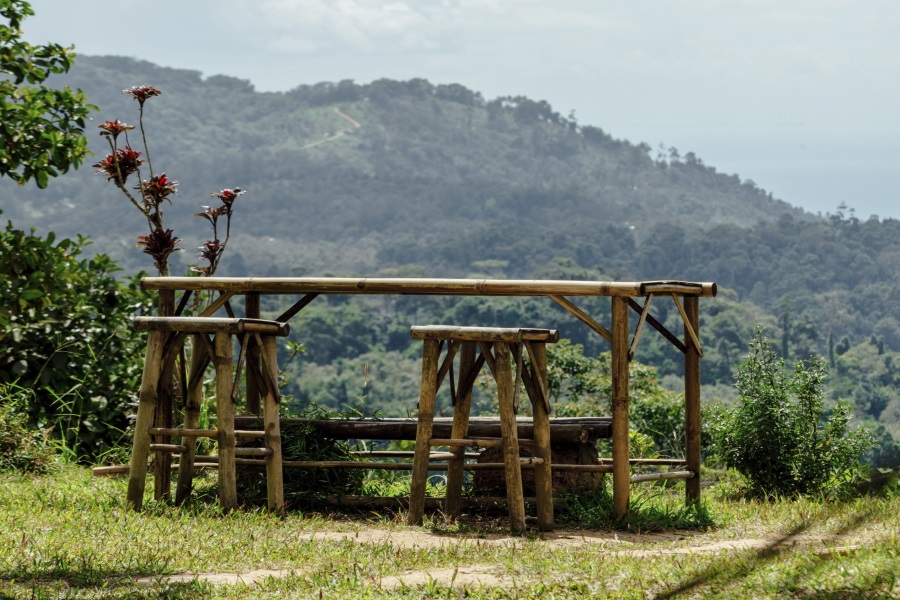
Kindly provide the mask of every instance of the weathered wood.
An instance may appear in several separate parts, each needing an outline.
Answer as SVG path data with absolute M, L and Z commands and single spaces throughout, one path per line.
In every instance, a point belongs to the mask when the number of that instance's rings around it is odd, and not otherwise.
M 227 305 L 230 299 L 234 296 L 235 292 L 231 291 L 224 292 L 220 290 L 219 297 L 203 310 L 199 317 L 209 317 L 223 307 Z M 233 314 L 228 316 L 233 317 Z
M 666 281 L 646 281 L 641 283 L 641 287 L 642 295 L 668 293 L 686 296 L 703 296 L 714 297 L 717 293 L 717 287 L 715 283 L 707 282 L 690 282 L 665 280 Z
M 320 294 L 316 293 L 307 293 L 307 294 L 274 320 L 281 322 L 286 322 L 310 304 Z
M 232 336 L 228 333 L 219 330 L 215 336 L 215 353 L 214 360 L 216 375 L 217 425 L 219 431 L 218 442 L 219 467 L 218 474 L 219 501 L 224 511 L 229 511 L 237 507 L 237 499 L 235 461 L 234 407 L 231 400 L 233 367 L 232 360 Z
M 284 511 L 284 493 L 282 444 L 281 440 L 279 406 L 280 401 L 279 392 L 277 385 L 269 384 L 263 399 L 263 407 L 265 444 L 267 449 L 271 450 L 271 454 L 266 458 L 267 500 L 269 510 L 279 512 Z M 267 380 L 272 381 L 277 381 L 277 350 L 275 337 L 267 336 L 261 339 L 262 368 L 267 369 Z
M 689 481 L 693 479 L 697 479 L 695 476 L 695 472 L 687 470 L 685 471 L 674 471 L 659 473 L 645 474 L 632 476 L 630 479 L 630 483 L 675 479 L 685 479 Z
M 628 364 L 628 335 L 629 335 L 627 302 L 623 298 L 616 297 L 612 298 L 612 388 L 611 392 L 612 412 L 613 496 L 614 512 L 619 519 L 627 516 L 629 508 L 630 478 L 628 426 L 628 383 L 629 379 Z
M 417 424 L 415 452 L 410 489 L 410 506 L 408 514 L 408 525 L 421 525 L 424 515 L 424 502 L 429 462 L 428 457 L 430 450 L 428 442 L 432 437 L 437 378 L 438 361 L 440 350 L 439 341 L 432 339 L 426 339 L 423 345 L 422 369 L 418 410 L 419 412 Z
M 682 341 L 651 315 L 648 314 L 646 318 L 646 322 L 683 353 L 685 351 L 685 347 Z M 627 299 L 630 308 L 639 314 L 639 315 L 643 313 L 643 308 L 632 298 Z
M 644 458 L 631 458 L 628 463 L 635 465 L 685 465 L 686 463 L 685 459 L 659 458 L 654 459 Z M 607 463 L 611 464 L 614 460 L 611 458 L 606 458 L 602 457 L 597 459 L 601 464 Z
M 172 345 L 164 349 L 161 359 L 162 365 L 157 392 L 156 414 L 154 420 L 156 425 L 160 427 L 169 427 L 173 426 L 175 387 L 175 371 L 177 352 L 176 348 L 181 346 L 182 340 L 175 342 L 171 337 L 166 341 Z M 158 452 L 155 454 L 154 475 L 154 496 L 157 500 L 169 497 L 171 485 L 171 469 L 172 459 L 168 453 Z M 167 318 L 175 313 L 175 292 L 171 290 L 163 290 L 159 292 L 158 303 L 158 316 Z M 162 443 L 168 443 L 172 440 L 164 436 L 155 441 Z
M 179 454 L 187 452 L 187 447 L 181 444 L 168 444 L 157 443 L 153 444 L 150 444 L 149 450 L 152 452 L 178 453 Z
M 699 341 L 698 335 L 685 310 L 675 294 L 672 295 L 673 300 L 682 318 L 687 339 L 685 345 L 687 348 L 687 341 L 691 342 L 699 356 L 703 356 L 702 348 Z M 686 301 L 689 297 L 685 297 Z
M 428 442 L 432 446 L 446 446 L 455 448 L 458 447 L 480 447 L 484 448 L 493 447 L 502 447 L 503 443 L 501 438 L 482 439 L 468 438 L 449 438 L 445 439 L 437 438 L 433 438 Z M 530 440 L 524 440 L 520 439 L 518 444 L 522 445 Z
M 248 414 L 261 415 L 261 400 L 262 394 L 255 373 L 259 360 L 260 348 L 255 338 L 251 335 L 247 345 L 247 364 L 245 376 L 246 386 L 245 397 Z M 261 316 L 261 298 L 259 293 L 252 292 L 245 295 L 245 318 L 258 320 Z
M 236 334 L 246 332 L 254 332 L 277 336 L 287 336 L 290 332 L 289 324 L 272 321 L 240 318 L 190 317 L 152 317 L 140 316 L 133 319 L 133 325 L 136 331 L 157 331 L 199 333 L 210 333 L 223 332 L 231 334 Z
M 457 391 L 458 396 L 454 400 L 454 409 L 453 422 L 451 428 L 451 438 L 455 439 L 464 438 L 468 433 L 470 416 L 472 385 L 466 385 L 470 379 L 474 381 L 472 373 L 476 366 L 476 343 L 467 340 L 461 344 L 459 363 L 459 385 Z M 463 475 L 463 469 L 466 455 L 465 446 L 450 446 L 454 455 L 454 460 L 450 462 L 448 470 L 446 490 L 446 513 L 448 518 L 452 520 L 458 518 L 461 511 L 461 506 Z
M 646 322 L 649 315 L 649 309 L 654 295 L 648 295 L 642 308 L 639 312 L 639 320 L 636 327 L 629 350 L 629 360 L 633 360 L 634 355 L 640 339 L 644 325 Z
M 162 354 L 166 335 L 162 332 L 151 332 L 148 337 L 147 348 L 139 394 L 139 400 L 130 466 L 130 473 L 125 506 L 138 511 L 142 508 L 151 439 L 149 431 L 154 419 L 159 378 L 162 367 Z
M 517 342 L 525 340 L 540 341 L 551 343 L 557 342 L 559 338 L 558 331 L 545 329 L 527 328 L 470 327 L 446 325 L 411 326 L 410 333 L 412 339 L 431 339 L 478 342 Z
M 281 418 L 281 428 L 296 425 L 304 425 L 315 429 L 318 434 L 331 439 L 404 440 L 416 440 L 417 419 L 399 418 L 371 419 L 326 419 L 314 420 L 291 418 Z M 600 439 L 609 439 L 612 433 L 612 419 L 608 417 L 585 417 L 581 418 L 554 418 L 550 420 L 551 444 L 562 444 L 589 443 Z M 469 423 L 468 438 L 500 438 L 502 434 L 498 417 L 471 417 Z M 452 418 L 435 418 L 433 422 L 433 437 L 443 439 L 452 438 Z M 533 423 L 530 418 L 517 419 L 517 435 L 522 445 L 533 438 Z M 242 430 L 260 426 L 260 421 L 256 416 L 235 416 L 235 422 Z
M 612 335 L 609 330 L 602 325 L 580 308 L 566 298 L 560 295 L 550 295 L 550 298 L 579 320 L 606 340 L 611 343 Z
M 549 407 L 546 388 L 547 374 L 547 365 L 546 346 L 541 343 L 526 343 L 532 363 L 531 367 L 538 384 L 537 396 L 532 403 L 534 428 L 534 454 L 543 462 L 535 471 L 535 493 L 537 500 L 537 514 L 538 528 L 542 531 L 552 531 L 554 526 L 552 479 L 551 441 Z
M 700 440 L 701 428 L 700 367 L 700 353 L 699 346 L 695 346 L 693 338 L 684 340 L 687 347 L 685 354 L 685 454 L 687 470 L 697 473 L 697 477 L 686 481 L 686 501 L 691 502 L 700 502 L 701 483 L 699 475 L 701 464 L 701 444 Z M 687 322 L 695 332 L 699 335 L 699 300 L 694 297 L 685 297 L 685 311 Z
M 180 435 L 182 444 L 187 447 L 187 451 L 180 457 L 175 499 L 176 504 L 179 505 L 186 501 L 192 491 L 196 448 L 196 437 L 214 437 L 218 434 L 213 430 L 198 430 L 203 398 L 202 374 L 206 371 L 210 361 L 210 356 L 207 350 L 208 340 L 205 335 L 191 335 L 191 356 L 188 387 L 185 392 L 184 426 L 181 430 L 169 431 L 169 435 Z
M 266 457 L 270 456 L 274 453 L 271 448 L 264 447 L 260 448 L 256 447 L 243 447 L 239 446 L 234 449 L 235 456 L 246 457 Z
M 513 378 L 509 343 L 501 342 L 495 345 L 495 372 L 503 445 L 502 449 L 505 466 L 505 475 L 510 517 L 510 527 L 513 532 L 523 532 L 525 528 L 524 496 L 523 492 L 517 430 L 516 417 L 513 406 Z

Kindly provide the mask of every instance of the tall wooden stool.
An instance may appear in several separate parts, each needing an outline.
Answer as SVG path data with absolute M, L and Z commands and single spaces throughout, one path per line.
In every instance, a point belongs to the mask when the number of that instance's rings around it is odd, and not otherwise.
M 239 318 L 163 317 L 136 317 L 133 324 L 137 331 L 150 331 L 140 392 L 126 504 L 137 511 L 142 508 L 149 452 L 180 454 L 176 503 L 182 503 L 191 493 L 197 438 L 216 438 L 218 446 L 218 483 L 220 504 L 227 511 L 237 506 L 235 457 L 266 457 L 268 509 L 280 511 L 284 507 L 282 463 L 275 337 L 289 335 L 289 325 L 281 322 Z M 188 335 L 193 339 L 189 372 L 184 379 L 185 415 L 183 428 L 154 426 L 157 391 L 162 377 L 171 377 L 171 371 L 164 366 L 174 363 L 174 357 L 179 354 Z M 248 363 L 248 376 L 252 377 L 264 398 L 264 431 L 236 431 L 234 425 L 234 404 L 244 360 Z M 216 380 L 217 429 L 199 429 L 203 374 L 211 361 L 215 365 Z M 262 448 L 236 448 L 236 438 L 253 438 L 265 441 Z M 233 363 L 233 338 L 236 334 L 240 342 L 241 349 L 236 369 Z M 258 360 L 247 348 L 251 336 L 261 350 Z M 169 443 L 170 437 L 180 437 L 179 444 Z
M 419 409 L 408 518 L 409 525 L 420 525 L 423 519 L 425 492 L 430 458 L 449 460 L 447 482 L 446 513 L 449 518 L 456 518 L 460 511 L 465 447 L 501 447 L 503 451 L 508 504 L 512 532 L 525 530 L 525 516 L 521 469 L 523 462 L 535 465 L 536 496 L 539 528 L 544 531 L 553 530 L 553 515 L 549 415 L 549 397 L 547 391 L 547 368 L 545 344 L 558 342 L 558 331 L 542 329 L 466 327 L 435 325 L 411 327 L 411 338 L 424 340 Z M 488 365 L 497 385 L 502 438 L 469 438 L 468 431 L 472 387 L 484 363 Z M 454 412 L 451 439 L 434 439 L 432 435 L 436 393 L 449 371 Z M 522 382 L 532 403 L 534 439 L 523 443 L 533 445 L 533 458 L 520 458 L 516 418 L 519 382 Z M 458 382 L 455 388 L 452 373 L 453 360 L 458 351 L 460 356 Z M 451 453 L 431 453 L 431 446 L 449 446 Z M 447 353 L 439 366 L 439 360 L 444 342 L 447 342 Z M 526 353 L 530 367 L 523 361 Z M 511 363 L 515 360 L 515 377 Z

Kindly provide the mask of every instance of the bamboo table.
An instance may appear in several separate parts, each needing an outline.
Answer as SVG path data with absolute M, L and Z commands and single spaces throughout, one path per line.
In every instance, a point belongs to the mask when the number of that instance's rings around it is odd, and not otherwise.
M 659 281 L 624 282 L 525 280 L 390 278 L 280 277 L 242 278 L 220 277 L 146 277 L 141 280 L 142 289 L 159 292 L 159 316 L 179 316 L 193 294 L 205 291 L 219 294 L 200 316 L 211 317 L 220 309 L 234 316 L 230 301 L 234 296 L 244 295 L 246 318 L 259 318 L 261 295 L 300 295 L 301 299 L 274 320 L 287 322 L 320 295 L 432 295 L 455 296 L 525 296 L 549 298 L 607 341 L 612 350 L 612 460 L 614 509 L 617 516 L 624 517 L 628 512 L 631 480 L 629 457 L 628 424 L 628 367 L 646 324 L 652 327 L 684 354 L 685 416 L 685 471 L 663 475 L 686 479 L 686 502 L 697 502 L 700 497 L 700 361 L 702 351 L 699 339 L 699 298 L 716 296 L 716 284 L 707 282 Z M 684 336 L 680 338 L 651 316 L 649 310 L 656 297 L 669 297 L 674 301 L 684 325 Z M 606 327 L 574 303 L 569 297 L 611 297 L 610 328 Z M 157 427 L 171 427 L 171 387 L 160 386 L 154 398 L 140 397 L 140 402 L 152 402 L 156 407 Z M 156 457 L 156 497 L 167 495 L 169 486 L 169 454 Z M 259 396 L 248 379 L 247 399 L 249 411 L 259 413 Z M 629 325 L 630 309 L 639 316 L 633 331 Z M 171 374 L 173 370 L 163 365 L 159 372 Z M 176 293 L 181 291 L 181 297 L 176 307 Z

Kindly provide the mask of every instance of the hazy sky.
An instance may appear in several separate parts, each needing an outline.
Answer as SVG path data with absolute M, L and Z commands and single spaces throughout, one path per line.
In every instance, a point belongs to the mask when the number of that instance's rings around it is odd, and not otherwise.
M 73 43 L 82 55 L 125 55 L 159 64 L 248 79 L 260 90 L 282 90 L 322 81 L 426 78 L 434 83 L 460 83 L 490 98 L 516 94 L 549 101 L 563 115 L 574 111 L 580 123 L 599 126 L 615 137 L 690 150 L 723 173 L 738 173 L 784 200 L 815 212 L 832 212 L 844 201 L 860 216 L 900 217 L 900 3 L 895 0 L 644 0 L 617 2 L 598 0 L 121 0 L 31 0 L 38 15 L 23 23 L 27 40 Z

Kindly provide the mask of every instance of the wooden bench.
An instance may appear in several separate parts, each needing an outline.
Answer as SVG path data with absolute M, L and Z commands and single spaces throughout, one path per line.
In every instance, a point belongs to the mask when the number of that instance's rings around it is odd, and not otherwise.
M 136 317 L 133 322 L 136 330 L 150 332 L 140 391 L 134 442 L 130 465 L 127 504 L 138 511 L 142 507 L 149 453 L 180 455 L 176 503 L 182 503 L 191 492 L 197 438 L 211 438 L 218 441 L 218 483 L 220 504 L 226 511 L 237 507 L 235 459 L 239 456 L 266 457 L 268 507 L 279 512 L 284 507 L 282 465 L 275 337 L 288 335 L 290 328 L 286 323 L 244 318 L 144 317 Z M 161 379 L 172 375 L 164 366 L 174 364 L 174 356 L 182 351 L 187 335 L 192 339 L 190 372 L 185 374 L 185 415 L 183 427 L 153 426 L 157 392 Z M 263 408 L 264 430 L 236 429 L 234 423 L 234 403 L 238 388 L 235 373 L 240 374 L 245 362 L 265 401 Z M 215 365 L 217 429 L 199 429 L 203 376 L 211 361 Z M 264 448 L 236 448 L 236 438 L 255 438 L 264 441 Z M 233 336 L 239 336 L 241 350 L 236 369 L 233 363 Z M 261 349 L 259 361 L 246 350 L 252 337 Z M 181 438 L 178 443 L 170 443 L 172 437 Z
M 433 325 L 411 327 L 411 338 L 424 341 L 415 452 L 412 473 L 408 519 L 409 525 L 420 525 L 423 519 L 426 484 L 430 461 L 436 454 L 431 452 L 431 447 L 448 447 L 450 451 L 436 455 L 449 461 L 446 488 L 446 517 L 456 519 L 460 511 L 465 447 L 490 446 L 502 448 L 511 529 L 515 532 L 525 531 L 525 515 L 521 468 L 523 464 L 534 465 L 538 527 L 545 532 L 553 529 L 553 514 L 549 415 L 550 411 L 547 387 L 546 343 L 554 343 L 559 340 L 558 331 L 545 329 L 468 327 Z M 486 363 L 497 385 L 501 434 L 499 438 L 470 437 L 469 426 L 472 389 L 477 375 Z M 454 412 L 453 424 L 448 438 L 434 437 L 433 425 L 436 393 L 449 372 Z M 533 436 L 530 441 L 533 456 L 521 458 L 516 416 L 520 383 L 524 386 L 533 408 Z M 452 370 L 457 351 L 459 355 L 458 383 L 453 381 Z M 439 357 L 446 342 L 446 353 L 442 362 Z

